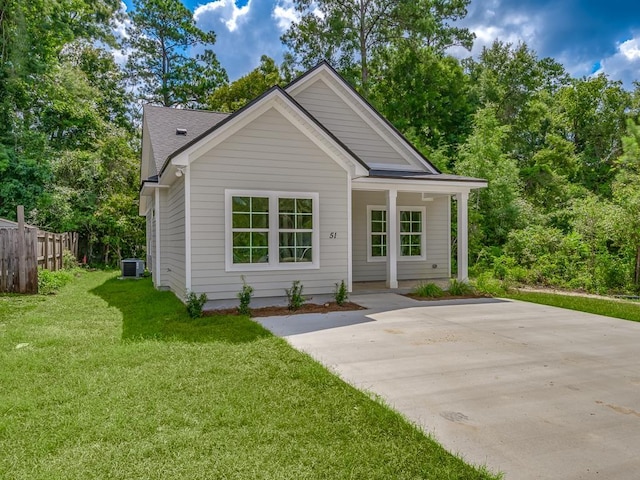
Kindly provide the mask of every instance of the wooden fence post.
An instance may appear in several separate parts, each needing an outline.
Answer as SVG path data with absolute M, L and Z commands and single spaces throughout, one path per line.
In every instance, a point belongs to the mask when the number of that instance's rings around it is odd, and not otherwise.
M 17 239 L 18 243 L 17 247 L 18 267 L 19 293 L 26 293 L 26 264 L 25 237 L 24 214 L 24 206 L 20 205 L 17 207 L 18 225 L 18 237 Z

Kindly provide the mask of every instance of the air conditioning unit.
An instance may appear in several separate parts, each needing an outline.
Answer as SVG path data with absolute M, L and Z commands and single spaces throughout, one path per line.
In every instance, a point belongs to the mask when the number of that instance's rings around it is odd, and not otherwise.
M 139 278 L 143 275 L 145 267 L 144 261 L 139 259 L 125 259 L 121 261 L 121 269 L 123 278 Z

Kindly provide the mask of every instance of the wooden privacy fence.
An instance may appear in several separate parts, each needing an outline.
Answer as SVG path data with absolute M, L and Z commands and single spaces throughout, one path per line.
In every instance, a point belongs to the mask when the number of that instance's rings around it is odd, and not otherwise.
M 55 234 L 24 225 L 24 215 L 22 207 L 18 207 L 18 222 L 12 227 L 0 227 L 0 292 L 27 293 L 38 293 L 38 267 L 53 271 L 63 268 L 63 251 L 70 251 L 77 259 L 78 249 L 78 233 Z

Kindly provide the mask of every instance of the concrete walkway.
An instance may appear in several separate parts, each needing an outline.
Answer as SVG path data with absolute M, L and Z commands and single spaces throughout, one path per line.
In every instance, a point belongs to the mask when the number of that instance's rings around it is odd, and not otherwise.
M 258 319 L 263 325 L 320 361 L 353 385 L 380 395 L 391 405 L 431 434 L 449 450 L 458 453 L 472 464 L 485 464 L 494 472 L 503 471 L 506 479 L 638 479 L 640 473 L 640 324 L 622 320 L 527 303 L 495 299 L 419 302 L 395 294 L 353 295 L 350 299 L 370 309 L 365 311 L 273 317 Z

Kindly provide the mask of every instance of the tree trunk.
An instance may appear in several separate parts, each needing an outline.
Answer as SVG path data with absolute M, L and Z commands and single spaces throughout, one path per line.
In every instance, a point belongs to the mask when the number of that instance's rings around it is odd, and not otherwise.
M 364 96 L 366 97 L 368 93 L 368 74 L 367 53 L 365 29 L 366 29 L 366 8 L 364 0 L 360 0 L 360 19 L 359 32 L 361 63 L 361 80 L 362 84 L 361 86 Z
M 636 286 L 640 286 L 640 245 L 638 245 L 636 251 L 636 258 L 635 269 L 634 282 Z

